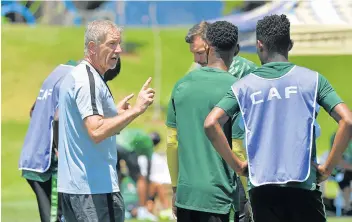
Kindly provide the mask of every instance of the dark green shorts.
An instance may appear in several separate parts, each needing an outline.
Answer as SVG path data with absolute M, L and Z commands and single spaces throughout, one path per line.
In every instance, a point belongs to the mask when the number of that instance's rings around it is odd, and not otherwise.
M 114 193 L 102 194 L 71 194 L 61 193 L 61 197 L 63 214 L 65 221 L 70 222 L 124 222 L 124 217 L 125 209 L 123 199 L 119 191 Z

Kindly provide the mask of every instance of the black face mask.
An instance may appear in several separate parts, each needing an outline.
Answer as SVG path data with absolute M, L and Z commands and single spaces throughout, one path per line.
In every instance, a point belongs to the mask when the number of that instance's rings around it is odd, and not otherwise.
M 209 53 L 210 49 L 208 45 L 205 45 L 206 55 L 206 64 L 208 64 L 209 57 Z
M 236 47 L 237 48 L 234 53 L 234 56 L 237 56 L 240 51 L 240 46 L 238 43 Z
M 113 69 L 108 70 L 104 75 L 104 81 L 107 82 L 112 80 L 120 73 L 121 67 L 121 58 L 119 58 L 117 62 L 116 67 Z

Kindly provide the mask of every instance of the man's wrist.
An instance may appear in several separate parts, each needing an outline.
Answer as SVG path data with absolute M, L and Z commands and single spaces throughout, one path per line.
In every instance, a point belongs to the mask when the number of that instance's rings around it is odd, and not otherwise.
M 177 187 L 175 186 L 171 188 L 173 189 L 172 190 L 174 194 L 176 193 L 177 189 Z
M 144 112 L 143 111 L 140 107 L 136 106 L 135 105 L 132 109 L 132 110 L 135 115 L 140 115 Z
M 335 167 L 334 167 L 330 165 L 325 164 L 322 166 L 325 174 L 331 174 Z

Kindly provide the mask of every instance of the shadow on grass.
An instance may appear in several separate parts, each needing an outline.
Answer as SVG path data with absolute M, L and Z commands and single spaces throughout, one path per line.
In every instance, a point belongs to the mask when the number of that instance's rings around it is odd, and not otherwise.
M 123 53 L 121 54 L 135 54 L 138 49 L 141 48 L 146 45 L 146 43 L 140 42 L 124 42 L 122 43 Z

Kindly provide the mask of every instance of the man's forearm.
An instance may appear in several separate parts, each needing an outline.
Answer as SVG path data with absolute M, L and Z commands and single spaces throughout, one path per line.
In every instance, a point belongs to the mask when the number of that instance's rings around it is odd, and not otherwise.
M 339 126 L 335 136 L 334 143 L 327 160 L 325 163 L 325 167 L 327 171 L 331 173 L 334 168 L 340 163 L 343 153 L 349 144 L 352 136 L 352 124 L 343 120 L 339 120 Z
M 117 134 L 142 113 L 135 109 L 131 109 L 124 112 L 120 115 L 110 118 L 101 118 L 98 123 L 97 128 L 92 130 L 91 132 L 91 136 L 94 141 L 94 142 L 98 143 L 102 141 L 107 138 Z
M 170 175 L 173 188 L 177 186 L 178 174 L 178 147 L 177 134 L 177 130 L 174 128 L 167 127 L 167 161 Z
M 238 173 L 241 174 L 243 173 L 243 163 L 232 151 L 229 145 L 225 135 L 222 129 L 220 124 L 216 121 L 217 122 L 209 122 L 205 124 L 205 130 L 206 134 L 216 150 L 222 157 L 230 166 L 233 169 Z

